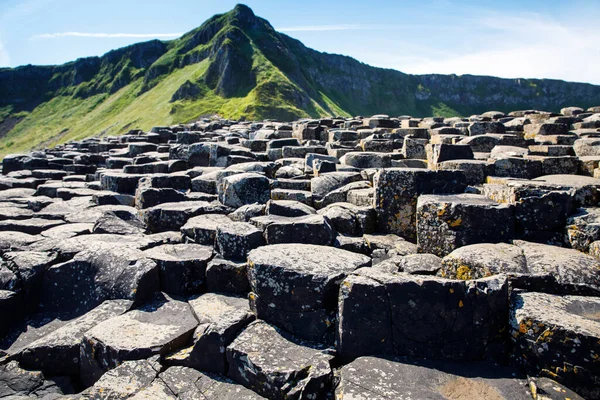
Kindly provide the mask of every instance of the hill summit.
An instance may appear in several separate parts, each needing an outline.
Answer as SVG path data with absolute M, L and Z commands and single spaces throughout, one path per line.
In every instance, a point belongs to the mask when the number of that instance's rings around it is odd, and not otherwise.
M 238 5 L 228 13 L 213 16 L 197 28 L 172 41 L 152 40 L 111 51 L 100 57 L 84 58 L 58 66 L 27 66 L 0 69 L 0 156 L 32 148 L 41 148 L 84 137 L 120 134 L 134 128 L 147 129 L 155 125 L 189 122 L 201 116 L 216 114 L 228 118 L 291 120 L 304 117 L 366 115 L 382 112 L 392 115 L 435 116 L 468 115 L 492 109 L 502 111 L 519 108 L 555 111 L 565 104 L 574 104 L 585 107 L 600 103 L 600 86 L 554 80 L 512 79 L 464 75 L 410 75 L 394 70 L 371 67 L 349 57 L 318 52 L 307 47 L 297 40 L 276 31 L 268 21 L 257 16 L 246 5 Z

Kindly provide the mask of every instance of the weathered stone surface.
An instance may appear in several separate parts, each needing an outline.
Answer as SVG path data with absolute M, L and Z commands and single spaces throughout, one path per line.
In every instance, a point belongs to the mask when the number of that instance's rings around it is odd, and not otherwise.
M 527 260 L 523 251 L 520 247 L 511 244 L 501 243 L 482 243 L 478 244 L 468 245 L 455 250 L 443 258 L 440 275 L 447 278 L 464 280 L 477 279 L 499 274 L 528 274 Z
M 49 399 L 62 398 L 64 394 L 74 393 L 74 388 L 68 377 L 56 377 L 48 379 L 40 371 L 31 371 L 21 368 L 15 360 L 0 366 L 0 398 L 11 399 L 25 399 L 38 398 Z
M 189 219 L 185 225 L 181 227 L 181 232 L 187 237 L 199 244 L 208 245 L 215 245 L 216 234 L 218 226 L 231 223 L 232 221 L 228 216 L 221 214 L 208 214 L 206 215 L 201 215 Z
M 247 264 L 224 259 L 219 257 L 214 257 L 209 263 L 207 267 L 206 274 L 207 291 L 212 292 L 223 292 L 239 294 L 248 293 L 250 289 L 247 273 Z
M 507 274 L 513 287 L 543 292 L 556 293 L 571 293 L 596 294 L 600 288 L 598 284 L 600 263 L 596 258 L 574 250 L 523 241 L 514 241 L 514 245 L 501 243 L 495 244 L 490 243 L 470 245 L 455 250 L 443 259 L 443 268 L 439 275 L 449 278 L 465 280 L 479 278 L 499 274 Z
M 181 365 L 194 368 L 202 371 L 227 374 L 226 348 L 235 338 L 242 329 L 255 319 L 250 309 L 247 298 L 243 298 L 212 293 L 207 293 L 189 301 L 190 306 L 199 323 L 192 338 L 193 344 L 169 357 L 169 362 L 175 365 Z
M 160 382 L 164 382 L 167 392 L 176 396 L 173 398 L 185 399 L 228 400 L 256 400 L 263 399 L 263 397 L 241 385 L 237 384 L 223 376 L 209 373 L 203 373 L 191 368 L 176 366 L 178 367 L 170 367 L 159 375 Z
M 342 283 L 339 298 L 339 323 L 337 329 L 337 349 L 340 356 L 349 359 L 362 355 L 394 354 L 437 359 L 462 360 L 477 360 L 485 358 L 501 359 L 505 356 L 504 341 L 508 310 L 507 306 L 508 286 L 506 277 L 495 277 L 470 281 L 458 281 L 439 278 L 386 272 L 373 268 L 363 268 L 348 276 Z
M 407 239 L 416 239 L 416 230 L 415 225 L 416 217 L 417 199 L 419 195 L 431 193 L 460 193 L 466 186 L 465 174 L 460 171 L 432 171 L 410 168 L 400 168 L 396 169 L 382 169 L 374 177 L 375 198 L 373 206 L 377 211 L 379 231 L 397 234 Z
M 564 398 L 568 398 L 572 400 L 583 400 L 583 398 L 568 388 L 553 380 L 546 377 L 528 377 L 529 385 L 533 399 L 548 400 L 561 400 Z
M 100 322 L 121 314 L 128 310 L 133 302 L 126 300 L 108 300 L 82 316 L 70 321 L 63 326 L 27 345 L 13 357 L 18 359 L 21 365 L 32 369 L 44 371 L 52 375 L 79 375 L 79 360 L 80 350 L 85 332 L 92 328 Z
M 142 221 L 136 218 L 129 218 L 123 219 L 118 217 L 114 212 L 108 211 L 101 216 L 95 223 L 91 231 L 96 234 L 106 234 L 129 235 L 139 235 L 143 234 L 145 230 Z
M 575 250 L 523 241 L 514 241 L 513 243 L 522 249 L 527 261 L 527 265 L 531 275 L 539 275 L 549 282 L 547 290 L 567 294 L 589 294 L 598 295 L 600 288 L 600 263 L 598 259 Z
M 141 217 L 150 232 L 162 232 L 172 230 L 178 230 L 183 227 L 190 218 L 203 214 L 226 214 L 229 209 L 221 204 L 202 201 L 183 201 L 185 202 L 165 203 L 146 209 L 140 211 Z
M 29 218 L 31 219 L 17 220 L 6 220 L 0 221 L 0 231 L 5 231 L 20 232 L 25 233 L 31 235 L 36 235 L 48 229 L 64 224 L 64 221 L 58 220 L 50 220 L 39 218 Z
M 158 265 L 161 290 L 170 294 L 181 295 L 200 292 L 204 288 L 205 282 L 207 264 L 213 256 L 213 250 L 211 247 L 194 244 L 175 244 L 158 246 L 144 251 L 143 256 L 153 260 Z
M 354 172 L 337 172 L 333 173 L 322 174 L 318 177 L 311 179 L 311 190 L 314 200 L 320 200 L 329 193 L 337 189 L 350 183 L 362 180 L 360 173 Z
M 571 247 L 579 251 L 588 252 L 590 244 L 595 241 L 600 239 L 600 209 L 596 208 L 582 208 L 577 210 L 577 212 L 569 217 L 566 222 L 566 234 Z
M 187 303 L 172 299 L 160 293 L 150 302 L 136 309 L 104 321 L 86 332 L 80 354 L 80 377 L 83 383 L 89 385 L 95 382 L 105 371 L 115 368 L 124 361 L 144 359 L 156 354 L 164 355 L 187 344 L 198 323 Z
M 45 310 L 78 313 L 85 313 L 108 299 L 127 299 L 139 302 L 146 300 L 159 290 L 159 278 L 157 264 L 144 256 L 141 250 L 113 246 L 81 251 L 70 261 L 52 266 L 46 271 L 43 284 L 42 305 Z
M 515 292 L 511 297 L 510 326 L 510 333 L 515 346 L 514 359 L 530 373 L 546 375 L 557 379 L 585 398 L 598 398 L 600 394 L 600 371 L 597 364 L 597 360 L 600 353 L 600 299 L 593 297 L 569 296 L 556 296 L 547 294 Z
M 372 357 L 361 357 L 340 369 L 340 382 L 335 391 L 336 398 L 341 400 L 364 399 L 382 400 L 387 399 L 467 399 L 524 400 L 532 398 L 528 392 L 526 379 L 515 371 L 511 369 L 491 364 L 479 363 L 471 364 L 441 363 L 404 358 L 389 359 Z
M 456 195 L 423 195 L 418 198 L 417 209 L 417 239 L 419 251 L 444 256 L 457 248 L 470 244 L 485 242 L 501 242 L 511 240 L 514 236 L 514 211 L 512 206 L 495 202 L 481 195 L 469 194 L 460 194 Z
M 216 238 L 216 243 L 219 252 L 225 259 L 240 260 L 245 260 L 248 253 L 253 249 L 266 244 L 261 231 L 251 224 L 246 222 L 229 222 L 231 223 L 221 225 L 217 227 Z
M 321 215 L 309 215 L 304 217 L 290 218 L 281 217 L 273 220 L 266 228 L 264 234 L 267 244 L 294 243 L 329 245 L 332 243 L 335 237 L 335 232 L 328 219 Z
M 262 175 L 255 173 L 244 173 L 227 177 L 223 179 L 222 187 L 219 185 L 219 197 L 224 205 L 237 208 L 247 204 L 260 203 L 266 203 L 270 198 L 270 186 L 268 178 Z
M 370 258 L 363 255 L 329 247 L 301 244 L 281 244 L 261 247 L 248 254 L 248 273 L 251 289 L 251 304 L 258 317 L 283 328 L 302 338 L 309 340 L 331 342 L 335 322 L 336 300 L 339 285 L 346 275 L 358 268 L 370 265 Z
M 121 399 L 132 398 L 143 390 L 152 383 L 160 371 L 161 367 L 158 357 L 153 357 L 148 359 L 125 361 L 121 363 L 113 369 L 98 377 L 94 381 L 90 381 L 91 377 L 85 377 L 84 381 L 92 383 L 94 385 L 87 389 L 78 396 L 74 396 L 75 399 Z
M 410 255 L 398 256 L 394 256 L 377 264 L 374 265 L 373 268 L 381 269 L 387 272 L 395 273 L 396 272 L 402 272 L 419 275 L 434 275 L 440 271 L 442 267 L 442 259 L 434 254 L 408 254 Z
M 309 343 L 300 341 L 263 321 L 255 321 L 245 328 L 227 349 L 227 360 L 230 366 L 228 376 L 234 380 L 252 389 L 258 393 L 270 399 L 298 399 L 323 398 L 330 389 L 332 380 L 332 371 L 329 363 L 332 357 L 319 348 Z
M 563 231 L 567 216 L 571 215 L 575 201 L 576 195 L 574 190 L 567 187 L 545 183 L 540 181 L 531 181 L 510 180 L 503 182 L 484 185 L 483 193 L 492 200 L 513 205 L 515 216 L 515 236 L 528 240 L 536 241 L 553 244 L 562 244 Z

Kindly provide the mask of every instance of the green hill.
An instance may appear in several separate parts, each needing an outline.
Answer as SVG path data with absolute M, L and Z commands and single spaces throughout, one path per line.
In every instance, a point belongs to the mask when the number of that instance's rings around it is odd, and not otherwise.
M 332 115 L 371 115 L 377 113 L 397 115 L 431 116 L 468 115 L 493 109 L 503 111 L 525 108 L 556 110 L 568 105 L 589 106 L 600 104 L 600 86 L 551 80 L 503 79 L 490 77 L 445 75 L 410 75 L 394 70 L 371 67 L 348 57 L 318 52 L 304 46 L 301 42 L 275 31 L 267 21 L 258 17 L 246 6 L 238 5 L 230 12 L 212 17 L 199 27 L 172 41 L 150 41 L 115 50 L 100 57 L 85 58 L 59 66 L 26 66 L 0 69 L 0 156 L 33 148 L 52 146 L 65 141 L 99 135 L 116 135 L 134 128 L 148 129 L 152 126 L 188 122 L 204 115 L 218 114 L 226 118 L 294 120 L 298 118 Z

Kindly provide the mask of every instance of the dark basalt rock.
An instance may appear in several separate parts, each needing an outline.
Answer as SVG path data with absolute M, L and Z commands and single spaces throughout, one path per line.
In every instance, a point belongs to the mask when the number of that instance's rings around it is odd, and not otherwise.
M 143 252 L 143 256 L 153 260 L 158 265 L 161 290 L 170 294 L 181 295 L 200 292 L 205 286 L 207 264 L 213 256 L 213 250 L 211 247 L 194 244 L 168 244 L 160 246 L 154 247 Z
M 100 378 L 105 371 L 115 368 L 124 361 L 145 359 L 157 354 L 164 355 L 186 344 L 190 339 L 198 323 L 187 303 L 172 299 L 160 293 L 150 302 L 134 310 L 101 322 L 86 332 L 80 352 L 80 378 L 84 384 L 90 385 Z
M 199 323 L 192 338 L 192 346 L 184 349 L 168 358 L 169 363 L 190 367 L 203 371 L 226 374 L 228 368 L 225 351 L 241 330 L 256 318 L 250 310 L 248 299 L 211 293 L 207 293 L 189 301 L 191 308 Z
M 310 343 L 300 341 L 263 321 L 255 321 L 245 328 L 227 349 L 227 360 L 230 366 L 228 376 L 234 380 L 254 390 L 258 393 L 270 399 L 298 399 L 321 398 L 325 396 L 333 378 L 330 363 L 332 357 Z
M 420 118 L 384 115 L 306 119 L 292 123 L 201 118 L 192 123 L 133 130 L 124 135 L 87 138 L 40 151 L 5 157 L 0 184 L 0 397 L 28 398 L 231 399 L 434 398 L 444 399 L 599 398 L 597 305 L 600 294 L 600 178 L 600 108 L 566 107 L 558 115 L 543 111 L 489 112 L 464 118 Z M 246 90 L 230 77 L 258 46 L 267 58 L 287 59 L 288 38 L 266 52 L 263 48 L 276 35 L 246 7 L 239 6 L 230 14 L 216 18 L 186 38 L 178 58 L 179 67 L 205 59 L 213 61 L 205 83 L 219 92 L 236 97 Z M 427 103 L 471 80 L 498 91 L 494 78 L 460 77 L 451 81 L 424 76 L 417 96 Z M 151 67 L 156 43 L 148 62 L 132 47 L 130 61 L 145 78 L 143 90 L 149 90 L 168 71 Z M 349 82 L 357 71 L 339 56 L 345 78 L 334 83 L 345 97 L 361 104 L 363 98 Z M 275 105 L 272 111 L 284 118 L 309 105 L 310 89 L 291 108 Z M 182 85 L 175 97 L 195 97 L 197 80 Z M 305 79 L 324 85 L 321 79 L 298 73 L 292 81 L 302 89 Z M 236 47 L 236 40 L 252 38 L 254 50 Z M 449 98 L 443 104 L 470 104 L 471 98 Z M 531 85 L 512 85 L 511 94 L 531 90 Z M 410 77 L 400 86 L 410 92 L 415 84 Z M 216 32 L 225 32 L 214 47 L 210 42 Z M 114 90 L 126 84 L 119 78 Z M 395 105 L 385 97 L 378 102 Z M 552 82 L 536 84 L 556 88 Z
M 339 324 L 337 328 L 337 349 L 341 357 L 349 359 L 362 355 L 382 355 L 389 354 L 438 359 L 469 361 L 493 358 L 502 359 L 506 353 L 504 335 L 507 327 L 507 306 L 508 286 L 506 277 L 495 277 L 470 281 L 455 281 L 438 278 L 385 272 L 374 268 L 362 268 L 346 278 L 341 285 L 339 300 Z
M 259 248 L 250 252 L 248 256 L 248 274 L 252 291 L 250 295 L 251 305 L 259 318 L 283 327 L 299 337 L 315 341 L 331 341 L 335 319 L 335 301 L 340 283 L 346 275 L 358 268 L 370 265 L 370 259 L 365 256 L 330 247 L 301 244 L 279 244 Z
M 397 398 L 432 399 L 450 399 L 463 397 L 472 399 L 523 400 L 530 399 L 526 379 L 515 370 L 490 364 L 480 363 L 459 364 L 447 362 L 443 363 L 404 358 L 389 359 L 372 357 L 361 357 L 342 367 L 340 371 L 340 382 L 335 391 L 336 399 L 349 400 L 358 398 L 379 399 Z
M 600 352 L 600 299 L 591 297 L 571 296 L 557 296 L 548 294 L 515 292 L 511 297 L 510 326 L 510 335 L 515 345 L 514 360 L 532 374 L 546 375 L 559 381 L 585 398 L 598 398 L 600 394 L 600 371 L 597 364 L 597 359 Z

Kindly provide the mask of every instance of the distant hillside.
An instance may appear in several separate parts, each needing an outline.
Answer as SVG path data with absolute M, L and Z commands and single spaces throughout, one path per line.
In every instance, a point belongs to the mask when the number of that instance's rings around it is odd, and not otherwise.
M 103 56 L 86 58 L 58 66 L 24 66 L 12 69 L 0 69 L 0 157 L 27 149 L 51 146 L 65 141 L 96 135 L 115 135 L 134 128 L 148 129 L 152 126 L 192 121 L 202 115 L 217 114 L 229 118 L 294 120 L 300 117 L 334 115 L 371 115 L 377 113 L 396 115 L 431 116 L 468 115 L 489 110 L 540 109 L 555 111 L 566 105 L 591 106 L 600 104 L 600 86 L 554 80 L 510 79 L 464 75 L 410 75 L 394 70 L 371 67 L 349 57 L 318 52 L 304 46 L 301 42 L 275 31 L 268 21 L 255 16 L 250 8 L 239 4 L 230 12 L 212 17 L 199 27 L 172 41 L 148 41 L 112 51 Z

